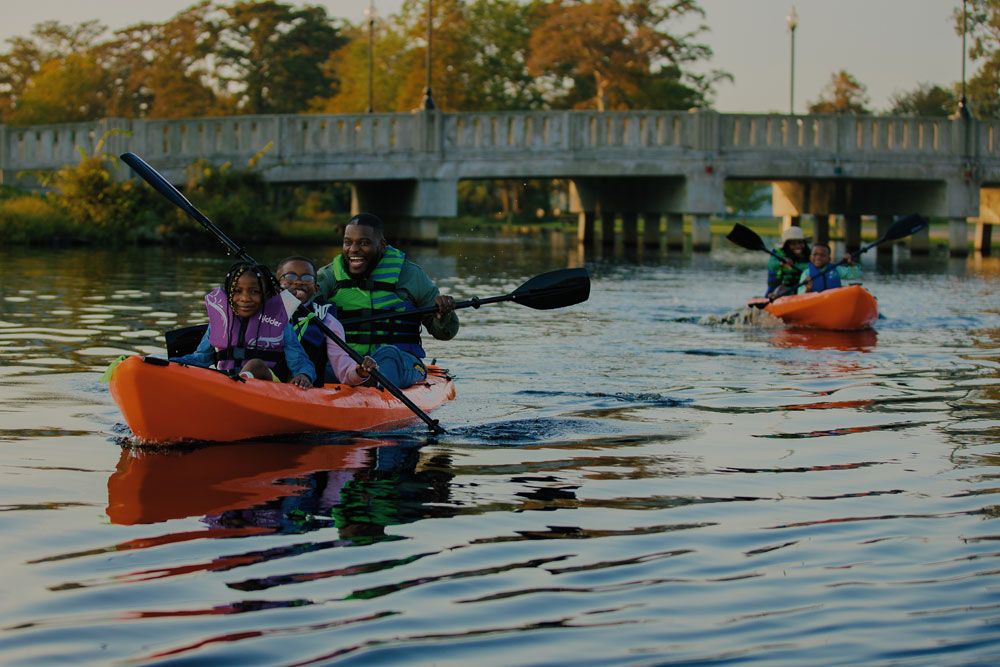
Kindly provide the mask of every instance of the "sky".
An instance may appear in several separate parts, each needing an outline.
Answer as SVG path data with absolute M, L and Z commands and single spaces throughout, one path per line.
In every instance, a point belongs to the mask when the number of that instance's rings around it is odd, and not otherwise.
M 962 79 L 962 40 L 954 29 L 951 13 L 961 6 L 961 0 L 700 0 L 710 32 L 701 39 L 715 51 L 710 66 L 732 73 L 735 81 L 718 84 L 714 107 L 724 113 L 789 112 L 791 85 L 791 36 L 785 19 L 794 4 L 799 20 L 795 33 L 794 112 L 804 113 L 809 103 L 816 101 L 834 73 L 844 69 L 868 89 L 868 108 L 876 112 L 890 108 L 892 95 L 914 90 L 921 82 L 949 87 Z M 27 36 L 34 24 L 51 19 L 70 25 L 95 18 L 113 30 L 144 22 L 163 22 L 196 3 L 192 0 L 0 0 L 0 51 L 7 51 L 2 42 L 11 36 Z M 309 4 L 325 6 L 330 15 L 361 23 L 368 4 L 365 0 L 283 0 L 297 6 Z M 384 17 L 398 12 L 404 0 L 375 0 L 377 14 Z M 975 63 L 966 64 L 968 78 L 975 72 Z

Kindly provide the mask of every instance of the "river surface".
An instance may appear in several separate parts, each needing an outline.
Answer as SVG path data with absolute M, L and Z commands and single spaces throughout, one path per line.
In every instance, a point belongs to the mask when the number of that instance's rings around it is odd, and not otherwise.
M 403 432 L 157 449 L 135 447 L 99 374 L 120 354 L 164 355 L 163 331 L 205 319 L 201 296 L 220 281 L 230 261 L 220 251 L 0 249 L 0 665 L 310 665 L 315 664 L 576 665 L 758 664 L 765 665 L 980 665 L 1000 660 L 1000 288 L 1000 263 L 990 259 L 911 258 L 901 246 L 889 257 L 864 256 L 864 284 L 878 297 L 882 316 L 873 332 L 803 332 L 745 318 L 740 305 L 763 290 L 765 255 L 734 248 L 718 237 L 710 254 L 582 250 L 558 236 L 447 239 L 438 247 L 410 250 L 443 290 L 461 299 L 502 295 L 543 271 L 585 265 L 593 277 L 590 301 L 563 310 L 539 311 L 508 303 L 461 311 L 462 330 L 453 342 L 427 341 L 428 353 L 454 374 L 459 397 L 433 413 L 449 431 L 433 439 L 420 422 Z M 268 263 L 300 249 L 261 247 L 250 252 Z M 338 249 L 311 247 L 306 252 L 327 261 Z

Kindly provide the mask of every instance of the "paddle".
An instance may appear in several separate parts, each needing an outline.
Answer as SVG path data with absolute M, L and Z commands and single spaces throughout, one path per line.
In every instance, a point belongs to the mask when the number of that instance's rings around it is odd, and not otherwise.
M 214 235 L 235 255 L 244 261 L 256 264 L 243 247 L 238 246 L 221 231 L 204 215 L 199 211 L 167 180 L 138 156 L 130 152 L 120 155 L 121 159 L 161 194 L 180 208 Z M 433 420 L 407 397 L 378 370 L 373 370 L 370 374 L 395 397 L 399 400 L 417 416 L 426 423 L 433 432 L 438 434 L 445 433 L 445 429 L 439 425 L 438 420 Z M 323 333 L 340 347 L 357 363 L 361 363 L 364 359 L 345 342 L 315 318 L 314 322 Z M 300 304 L 296 312 L 308 315 L 308 310 Z
M 481 299 L 477 297 L 454 304 L 456 309 L 470 307 L 477 309 L 486 304 L 509 301 L 538 310 L 545 310 L 565 307 L 586 301 L 589 297 L 590 287 L 589 274 L 585 268 L 571 268 L 544 273 L 532 278 L 513 291 L 504 295 Z M 434 305 L 397 313 L 386 313 L 341 321 L 345 326 L 361 324 L 386 319 L 418 317 L 437 310 Z

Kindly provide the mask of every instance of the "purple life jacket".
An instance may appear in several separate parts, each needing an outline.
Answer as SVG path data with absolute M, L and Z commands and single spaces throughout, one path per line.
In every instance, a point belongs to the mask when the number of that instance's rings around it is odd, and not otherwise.
M 247 360 L 260 357 L 270 369 L 284 359 L 283 344 L 284 329 L 288 322 L 288 314 L 281 293 L 265 301 L 261 312 L 249 318 L 241 318 L 234 314 L 223 289 L 219 286 L 204 296 L 209 319 L 209 341 L 216 351 L 216 365 L 221 370 L 229 370 L 242 367 Z

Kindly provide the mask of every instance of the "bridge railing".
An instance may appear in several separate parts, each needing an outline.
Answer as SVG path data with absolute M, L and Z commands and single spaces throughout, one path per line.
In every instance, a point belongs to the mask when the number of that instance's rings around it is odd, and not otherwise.
M 319 162 L 332 159 L 359 161 L 426 156 L 433 159 L 544 154 L 588 158 L 601 154 L 613 157 L 627 154 L 668 155 L 694 151 L 709 153 L 791 152 L 871 159 L 912 154 L 921 156 L 1000 158 L 1000 121 L 970 120 L 968 139 L 961 119 L 834 115 L 720 114 L 714 112 L 638 111 L 616 112 L 564 111 L 529 112 L 393 113 L 326 115 L 317 114 L 217 117 L 178 119 L 108 119 L 96 122 L 24 127 L 0 126 L 0 170 L 56 169 L 79 160 L 79 148 L 92 155 L 101 140 L 107 153 L 129 150 L 177 166 L 200 159 L 243 162 L 263 151 L 262 164 L 279 161 Z

